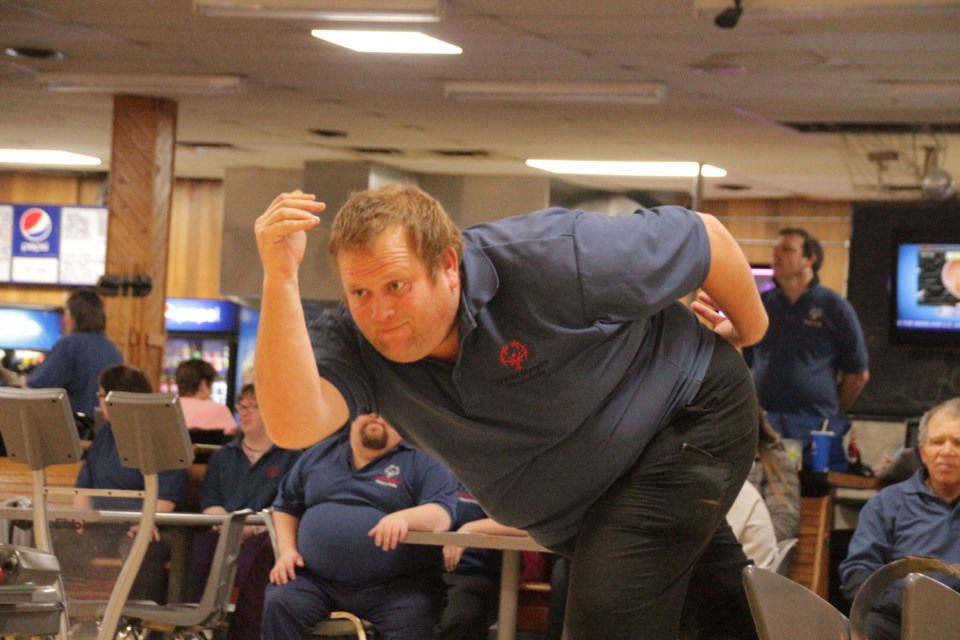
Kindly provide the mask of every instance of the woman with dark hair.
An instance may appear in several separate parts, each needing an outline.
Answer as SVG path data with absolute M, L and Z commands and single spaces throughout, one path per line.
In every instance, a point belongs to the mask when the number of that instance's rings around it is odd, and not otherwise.
M 123 362 L 123 356 L 117 348 L 105 335 L 106 319 L 103 304 L 96 290 L 92 288 L 78 288 L 67 299 L 63 322 L 64 333 L 41 364 L 36 367 L 26 380 L 26 386 L 32 388 L 65 388 L 73 411 L 92 417 L 97 403 L 98 375 L 106 368 Z

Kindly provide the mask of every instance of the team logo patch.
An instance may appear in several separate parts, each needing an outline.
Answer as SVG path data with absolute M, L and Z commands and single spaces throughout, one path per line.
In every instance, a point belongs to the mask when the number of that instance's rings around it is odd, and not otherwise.
M 821 327 L 824 323 L 824 314 L 822 308 L 814 307 L 809 310 L 803 320 L 803 324 L 808 325 L 806 326 Z
M 389 464 L 384 470 L 383 474 L 376 474 L 373 479 L 377 484 L 395 489 L 403 483 L 399 478 L 401 471 L 398 465 L 394 464 Z
M 512 367 L 517 371 L 523 370 L 524 362 L 528 359 L 529 353 L 528 348 L 518 340 L 514 340 L 509 343 L 501 347 L 499 358 L 500 363 L 506 367 Z

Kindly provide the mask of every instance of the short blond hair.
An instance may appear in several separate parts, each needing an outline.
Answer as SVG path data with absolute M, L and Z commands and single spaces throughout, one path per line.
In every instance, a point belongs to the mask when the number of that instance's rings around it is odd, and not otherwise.
M 346 250 L 364 249 L 386 231 L 396 228 L 404 230 L 413 248 L 414 252 L 434 274 L 441 268 L 443 255 L 447 249 L 453 248 L 459 258 L 462 254 L 463 241 L 462 234 L 438 201 L 418 187 L 394 184 L 377 189 L 358 192 L 351 195 L 337 214 L 333 222 L 328 248 L 331 257 L 335 260 L 340 252 Z

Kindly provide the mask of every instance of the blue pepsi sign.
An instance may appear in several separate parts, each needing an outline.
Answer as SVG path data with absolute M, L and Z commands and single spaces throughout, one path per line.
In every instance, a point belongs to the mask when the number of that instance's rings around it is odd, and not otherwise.
M 168 298 L 165 305 L 165 327 L 167 331 L 182 331 L 219 333 L 236 331 L 238 326 L 238 306 L 232 302 L 206 299 Z
M 34 205 L 14 205 L 14 210 L 12 255 L 28 257 L 59 257 L 60 223 L 60 206 L 46 207 Z

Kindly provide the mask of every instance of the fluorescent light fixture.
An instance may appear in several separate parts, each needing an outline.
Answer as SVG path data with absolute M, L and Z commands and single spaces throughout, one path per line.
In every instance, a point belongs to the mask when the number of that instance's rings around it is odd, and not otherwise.
M 237 95 L 243 92 L 246 83 L 242 77 L 233 75 L 165 75 L 131 74 L 69 73 L 52 73 L 38 72 L 36 78 L 42 88 L 49 91 L 68 93 L 89 93 L 159 95 L 173 94 L 180 95 Z
M 311 32 L 314 37 L 360 52 L 369 53 L 433 54 L 462 54 L 462 49 L 458 47 L 418 32 L 324 30 L 318 29 Z
M 637 162 L 528 159 L 525 164 L 530 167 L 561 174 L 652 177 L 696 177 L 700 168 L 699 162 Z M 726 177 L 727 171 L 711 165 L 703 165 L 701 175 L 705 177 Z
M 65 165 L 78 166 L 96 166 L 101 164 L 101 160 L 95 157 L 88 156 L 60 150 L 24 149 L 0 149 L 0 163 L 9 164 Z
M 392 22 L 415 23 L 440 22 L 440 0 L 195 0 L 194 7 L 197 12 L 210 17 L 252 18 L 364 22 Z
M 641 104 L 657 104 L 663 101 L 666 95 L 666 85 L 661 82 L 549 82 L 452 81 L 446 83 L 444 88 L 446 96 L 461 100 L 516 101 L 584 102 L 599 102 Z

